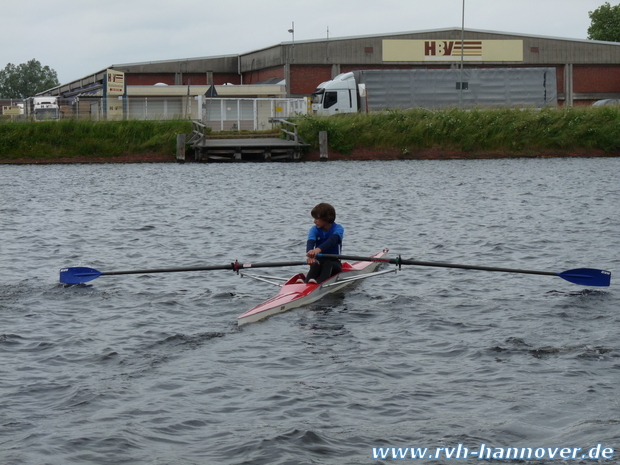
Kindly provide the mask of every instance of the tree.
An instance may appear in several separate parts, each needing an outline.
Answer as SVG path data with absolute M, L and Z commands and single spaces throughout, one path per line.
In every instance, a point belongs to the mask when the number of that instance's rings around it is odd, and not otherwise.
M 0 97 L 8 99 L 22 99 L 33 96 L 38 93 L 59 85 L 56 71 L 47 66 L 42 66 L 39 61 L 34 59 L 16 66 L 11 63 L 7 64 L 4 70 L 0 70 Z
M 595 40 L 616 42 L 620 42 L 620 5 L 612 6 L 607 2 L 606 2 L 595 10 L 588 13 L 592 23 L 588 29 L 588 39 Z

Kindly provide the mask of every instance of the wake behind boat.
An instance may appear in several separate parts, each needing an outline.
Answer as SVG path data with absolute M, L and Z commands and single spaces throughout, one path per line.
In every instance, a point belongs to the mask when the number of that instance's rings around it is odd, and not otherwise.
M 298 279 L 303 279 L 304 275 L 300 273 L 293 276 L 284 283 L 276 296 L 254 307 L 238 317 L 238 326 L 259 321 L 273 315 L 307 305 L 320 299 L 327 294 L 332 293 L 356 281 L 369 277 L 397 271 L 394 269 L 376 272 L 376 268 L 383 262 L 379 261 L 359 261 L 352 263 L 342 262 L 342 271 L 320 284 L 297 283 Z M 370 258 L 379 260 L 387 254 L 388 248 L 376 254 Z

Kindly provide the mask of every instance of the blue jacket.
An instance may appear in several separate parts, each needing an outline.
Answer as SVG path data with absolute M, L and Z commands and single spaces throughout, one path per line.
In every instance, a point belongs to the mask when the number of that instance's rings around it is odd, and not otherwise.
M 340 225 L 334 222 L 329 230 L 330 231 L 324 231 L 315 225 L 309 230 L 306 251 L 312 250 L 317 247 L 321 249 L 322 253 L 331 254 L 340 254 L 344 235 L 344 228 Z

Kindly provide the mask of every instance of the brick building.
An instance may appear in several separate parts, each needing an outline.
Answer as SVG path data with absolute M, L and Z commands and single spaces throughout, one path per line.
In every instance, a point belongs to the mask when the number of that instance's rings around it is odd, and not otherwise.
M 127 86 L 152 86 L 165 83 L 170 86 L 243 85 L 247 86 L 259 83 L 272 83 L 285 82 L 285 92 L 288 97 L 308 96 L 318 84 L 344 72 L 362 69 L 452 68 L 465 67 L 555 67 L 557 76 L 558 105 L 586 105 L 603 98 L 620 98 L 620 43 L 521 35 L 501 32 L 451 28 L 445 29 L 377 35 L 287 42 L 238 55 L 222 56 L 115 65 L 108 67 L 124 72 Z M 87 91 L 100 83 L 104 76 L 103 71 L 45 92 L 62 97 Z M 465 47 L 460 48 L 462 33 Z

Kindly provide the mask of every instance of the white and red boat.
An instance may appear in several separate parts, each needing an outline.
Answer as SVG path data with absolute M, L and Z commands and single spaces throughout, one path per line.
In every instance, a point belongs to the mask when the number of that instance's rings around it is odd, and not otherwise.
M 296 283 L 305 276 L 301 273 L 294 275 L 283 284 L 270 281 L 274 277 L 256 276 L 245 274 L 243 275 L 281 286 L 280 291 L 272 298 L 254 307 L 238 317 L 238 326 L 255 322 L 276 314 L 307 305 L 320 299 L 327 294 L 332 293 L 358 280 L 396 271 L 396 269 L 374 272 L 382 262 L 359 261 L 354 263 L 342 262 L 342 272 L 319 284 Z M 388 248 L 371 257 L 379 259 L 387 254 Z

